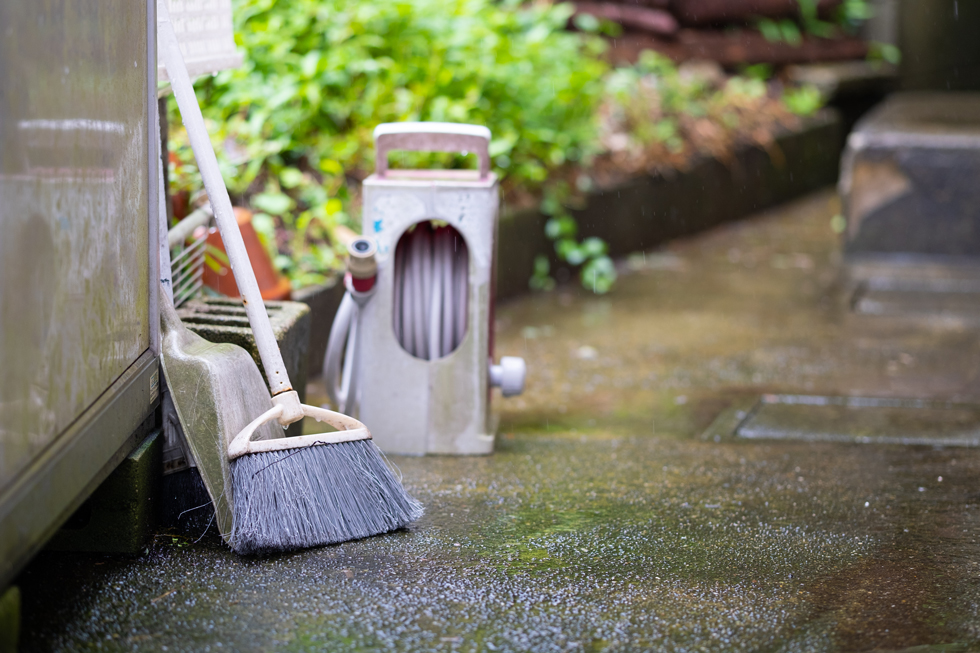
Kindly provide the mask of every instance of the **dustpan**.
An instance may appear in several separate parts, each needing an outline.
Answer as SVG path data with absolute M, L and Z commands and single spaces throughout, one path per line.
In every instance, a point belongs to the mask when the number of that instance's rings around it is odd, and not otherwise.
M 228 444 L 244 429 L 268 408 L 268 389 L 250 354 L 242 348 L 232 344 L 210 342 L 187 329 L 182 323 L 165 293 L 161 293 L 162 365 L 185 438 L 213 503 L 218 530 L 227 542 L 233 531 L 233 512 L 232 479 L 227 456 Z M 267 423 L 256 429 L 255 437 L 266 439 L 282 437 L 282 429 L 273 423 Z

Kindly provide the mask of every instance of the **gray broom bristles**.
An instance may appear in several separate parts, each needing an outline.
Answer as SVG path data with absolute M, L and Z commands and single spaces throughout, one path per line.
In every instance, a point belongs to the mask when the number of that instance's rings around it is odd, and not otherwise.
M 423 512 L 422 505 L 409 496 L 387 465 L 380 452 L 370 439 L 349 442 L 309 446 L 297 449 L 247 454 L 231 462 L 234 519 L 230 545 L 239 554 L 255 554 L 285 551 L 353 540 L 396 530 L 419 518 Z

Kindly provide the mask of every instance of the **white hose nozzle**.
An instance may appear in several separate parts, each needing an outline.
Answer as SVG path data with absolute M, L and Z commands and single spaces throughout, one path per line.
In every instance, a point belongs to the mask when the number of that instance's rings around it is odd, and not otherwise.
M 376 249 L 374 242 L 366 238 L 357 238 L 349 243 L 347 248 L 349 254 L 348 265 L 348 269 L 355 278 L 367 278 L 376 276 L 377 272 Z
M 377 274 L 376 247 L 374 242 L 366 238 L 360 237 L 350 242 L 347 247 L 349 255 L 347 266 L 353 288 L 359 292 L 367 292 L 373 288 Z

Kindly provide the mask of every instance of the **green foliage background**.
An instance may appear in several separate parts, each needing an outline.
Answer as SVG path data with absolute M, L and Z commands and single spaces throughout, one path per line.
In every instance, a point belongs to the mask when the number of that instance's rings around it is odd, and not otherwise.
M 201 80 L 195 85 L 232 193 L 248 194 L 259 232 L 274 243 L 276 219 L 290 234 L 289 242 L 276 245 L 289 254 L 276 260 L 298 286 L 316 282 L 339 264 L 328 241 L 334 226 L 351 223 L 355 200 L 351 180 L 364 177 L 374 168 L 372 130 L 380 122 L 415 120 L 465 122 L 487 125 L 493 133 L 492 162 L 511 186 L 532 190 L 544 183 L 553 167 L 588 158 L 596 149 L 596 116 L 607 66 L 600 58 L 604 45 L 599 36 L 566 31 L 572 5 L 537 4 L 520 6 L 515 0 L 406 0 L 352 2 L 348 0 L 238 0 L 234 1 L 235 38 L 247 57 L 242 67 Z M 177 134 L 173 148 L 188 167 L 194 162 Z M 437 157 L 444 166 L 466 165 L 460 157 Z
M 704 131 L 691 121 L 708 121 L 717 126 L 712 156 L 757 129 L 776 104 L 802 115 L 817 110 L 823 101 L 815 89 L 793 89 L 772 99 L 762 80 L 732 78 L 725 84 L 681 76 L 672 61 L 648 51 L 635 66 L 612 71 L 602 58 L 606 45 L 598 33 L 617 29 L 585 14 L 574 18 L 578 31 L 567 31 L 573 5 L 514 0 L 233 0 L 235 38 L 245 57 L 242 67 L 199 80 L 195 86 L 228 187 L 237 203 L 254 209 L 253 224 L 295 288 L 321 282 L 343 266 L 334 246 L 338 226 L 357 228 L 360 181 L 374 169 L 373 129 L 378 123 L 415 120 L 476 123 L 488 126 L 493 134 L 490 150 L 495 171 L 503 178 L 506 196 L 536 203 L 550 218 L 546 229 L 560 259 L 578 269 L 583 285 L 598 292 L 608 291 L 617 276 L 603 240 L 579 237 L 577 226 L 568 209 L 588 178 L 577 173 L 604 156 L 631 172 L 650 169 L 652 157 L 670 165 L 704 149 L 695 135 Z M 171 192 L 200 190 L 201 185 L 174 101 L 171 105 Z M 459 155 L 392 154 L 393 165 L 461 167 L 469 164 Z M 636 156 L 623 167 L 623 153 L 610 155 L 610 129 L 626 136 Z M 553 286 L 547 257 L 539 257 L 530 286 L 543 289 Z

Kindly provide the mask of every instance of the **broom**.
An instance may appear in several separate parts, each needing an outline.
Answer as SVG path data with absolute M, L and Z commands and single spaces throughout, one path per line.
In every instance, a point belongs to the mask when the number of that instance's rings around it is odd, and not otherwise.
M 184 123 L 245 308 L 271 392 L 273 406 L 248 425 L 229 444 L 233 525 L 227 541 L 236 552 L 250 554 L 290 550 L 361 538 L 402 528 L 422 515 L 422 506 L 408 495 L 371 440 L 370 432 L 357 420 L 335 412 L 302 404 L 290 383 L 233 211 L 164 0 L 158 3 L 158 34 L 161 52 Z M 333 433 L 252 440 L 254 434 L 270 432 L 260 427 L 275 419 L 283 428 L 305 416 L 327 422 L 339 430 Z

